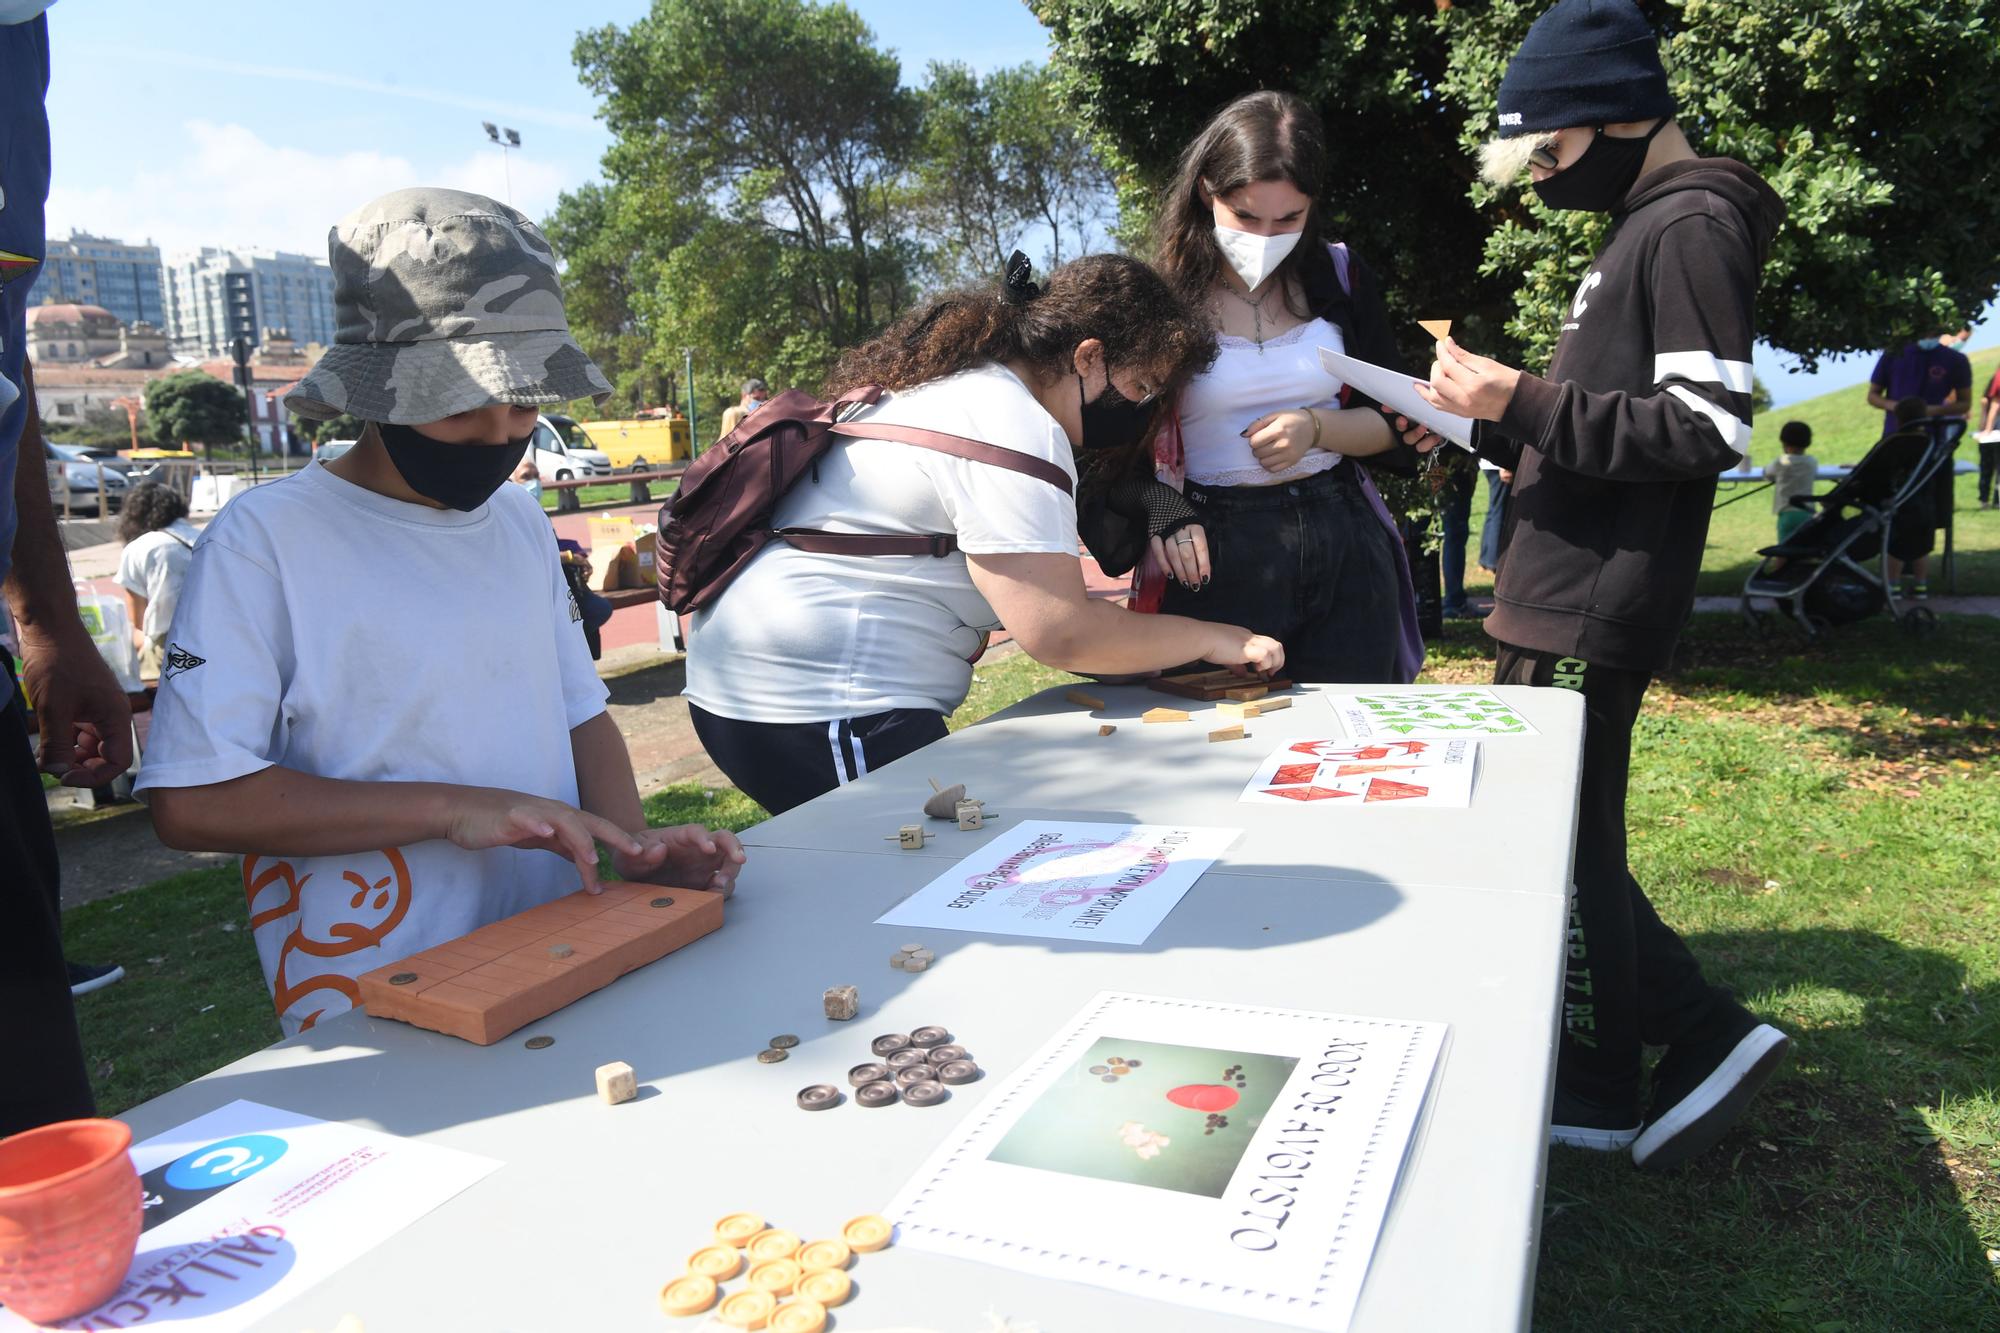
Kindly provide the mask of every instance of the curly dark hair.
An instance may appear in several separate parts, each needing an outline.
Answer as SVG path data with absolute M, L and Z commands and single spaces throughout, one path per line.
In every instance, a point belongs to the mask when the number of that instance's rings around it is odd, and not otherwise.
M 118 535 L 121 541 L 129 543 L 145 533 L 164 529 L 188 513 L 187 503 L 178 492 L 160 483 L 146 482 L 132 488 L 124 500 L 118 526 Z
M 1205 302 L 1224 262 L 1213 233 L 1214 213 L 1201 197 L 1204 185 L 1211 196 L 1225 196 L 1253 182 L 1287 180 L 1310 199 L 1300 241 L 1275 270 L 1288 306 L 1295 306 L 1294 277 L 1298 286 L 1325 285 L 1331 263 L 1321 243 L 1326 152 L 1323 123 L 1312 107 L 1296 94 L 1267 90 L 1240 96 L 1218 112 L 1184 150 L 1157 217 L 1154 238 L 1154 262 L 1187 302 Z M 1310 312 L 1293 308 L 1302 319 Z
M 878 337 L 842 355 L 824 391 L 829 398 L 865 384 L 879 384 L 894 392 L 949 376 L 988 361 L 1021 361 L 1044 377 L 1072 374 L 1076 347 L 1090 338 L 1102 341 L 1112 370 L 1135 370 L 1156 378 L 1166 397 L 1213 361 L 1217 341 L 1206 317 L 1179 299 L 1162 277 L 1136 258 L 1102 253 L 1070 261 L 1051 272 L 1040 295 L 1009 302 L 999 285 L 947 293 L 906 314 Z

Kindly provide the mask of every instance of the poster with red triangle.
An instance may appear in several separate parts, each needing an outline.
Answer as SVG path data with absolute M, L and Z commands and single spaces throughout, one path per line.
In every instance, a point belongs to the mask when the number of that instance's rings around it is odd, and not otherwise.
M 1358 797 L 1352 807 L 1376 806 L 1465 808 L 1471 804 L 1480 742 L 1470 739 L 1371 742 L 1360 746 L 1336 738 L 1293 742 L 1268 754 L 1239 796 L 1241 803 L 1311 805 L 1329 809 L 1350 807 L 1342 798 Z

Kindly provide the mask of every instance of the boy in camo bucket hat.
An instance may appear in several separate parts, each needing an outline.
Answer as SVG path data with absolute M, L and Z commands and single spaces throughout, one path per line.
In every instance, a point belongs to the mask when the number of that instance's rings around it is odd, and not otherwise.
M 597 881 L 597 844 L 608 847 L 618 877 L 730 892 L 744 855 L 733 836 L 694 825 L 647 829 L 624 741 L 608 712 L 544 510 L 522 487 L 505 484 L 537 426 L 537 405 L 608 394 L 609 385 L 568 334 L 551 247 L 527 218 L 481 195 L 414 188 L 380 197 L 333 229 L 338 341 L 286 401 L 307 417 L 350 412 L 368 423 L 350 452 L 236 497 L 198 539 L 170 632 L 146 765 L 138 781 L 162 839 L 179 848 L 241 852 L 253 934 L 283 1030 L 290 1035 L 354 1007 L 361 975 Z

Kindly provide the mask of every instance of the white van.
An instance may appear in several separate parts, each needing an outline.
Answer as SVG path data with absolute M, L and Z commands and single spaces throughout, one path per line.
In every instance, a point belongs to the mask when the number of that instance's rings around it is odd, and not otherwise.
M 614 470 L 608 456 L 593 448 L 568 446 L 546 417 L 538 417 L 532 436 L 535 463 L 541 479 L 545 481 L 610 477 Z M 352 439 L 321 442 L 313 456 L 321 462 L 330 462 L 352 447 Z

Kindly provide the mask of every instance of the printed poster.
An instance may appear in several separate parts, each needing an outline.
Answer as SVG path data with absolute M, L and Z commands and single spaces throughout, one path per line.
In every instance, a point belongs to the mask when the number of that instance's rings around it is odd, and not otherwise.
M 1475 735 L 1533 735 L 1538 731 L 1523 715 L 1488 688 L 1470 688 L 1417 690 L 1402 689 L 1391 693 L 1327 696 L 1350 740 L 1362 741 L 1383 738 L 1408 739 L 1439 739 Z
M 1131 825 L 1029 820 L 1009 829 L 877 919 L 876 923 L 1055 939 L 1087 939 L 1124 944 L 1142 944 L 1204 871 L 1240 836 L 1241 830 L 1161 825 Z
M 1259 804 L 1315 805 L 1325 808 L 1355 808 L 1384 806 L 1465 808 L 1470 805 L 1479 742 L 1462 738 L 1447 740 L 1385 740 L 1354 742 L 1336 739 L 1298 741 L 1275 751 L 1266 758 L 1239 797 L 1239 802 Z
M 91 1312 L 56 1324 L 39 1326 L 0 1309 L 0 1331 L 166 1328 L 186 1333 L 229 1333 L 249 1326 L 500 1167 L 497 1161 L 340 1122 L 322 1121 L 241 1099 L 131 1148 L 145 1198 L 145 1218 L 133 1264 L 123 1285 Z
M 1122 993 L 1102 993 L 968 1116 L 888 1207 L 899 1243 L 1236 1316 L 1337 1333 L 1350 1322 L 1433 1075 L 1446 1029 L 1442 1024 L 1270 1009 Z

